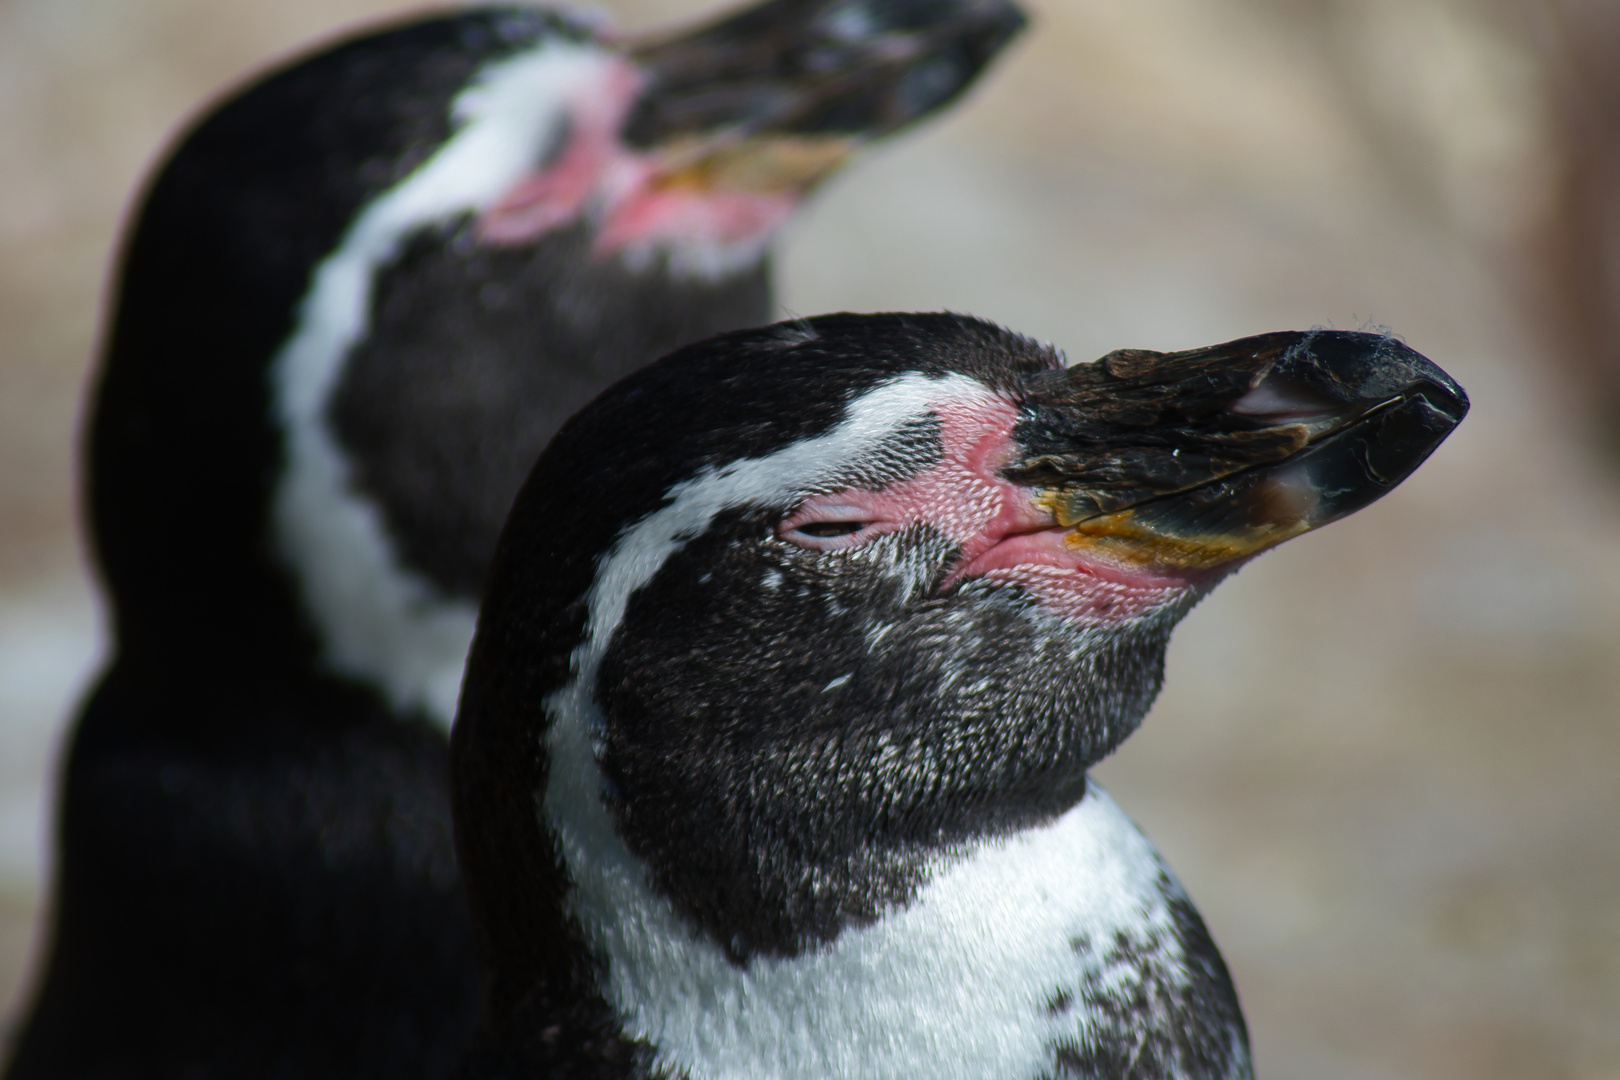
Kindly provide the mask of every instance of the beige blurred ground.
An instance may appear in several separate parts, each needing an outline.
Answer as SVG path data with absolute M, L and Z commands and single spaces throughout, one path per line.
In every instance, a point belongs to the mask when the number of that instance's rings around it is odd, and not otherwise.
M 1115 347 L 1181 348 L 1274 328 L 1389 325 L 1460 378 L 1474 396 L 1474 415 L 1410 483 L 1373 509 L 1260 560 L 1193 614 L 1172 647 L 1167 691 L 1142 731 L 1100 772 L 1176 866 L 1222 945 L 1244 996 L 1262 1078 L 1620 1079 L 1620 482 L 1582 458 L 1570 419 L 1583 390 L 1559 381 L 1524 309 L 1525 252 L 1558 182 L 1545 63 L 1511 17 L 1458 0 L 1035 0 L 1038 24 L 1022 45 L 958 114 L 868 158 L 832 184 L 786 239 L 780 273 L 788 311 L 951 307 L 999 319 L 1087 359 Z M 99 622 L 73 530 L 74 435 L 109 246 L 136 179 L 168 131 L 216 87 L 316 34 L 394 5 L 353 0 L 0 0 L 0 1008 L 19 1007 L 43 874 L 47 777 L 65 720 L 94 662 Z M 630 26 L 699 9 L 699 0 L 629 0 L 612 6 Z

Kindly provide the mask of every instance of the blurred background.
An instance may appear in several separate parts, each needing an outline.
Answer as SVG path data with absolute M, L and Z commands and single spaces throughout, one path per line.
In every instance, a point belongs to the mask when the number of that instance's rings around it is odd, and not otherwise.
M 1610 0 L 1028 0 L 1035 26 L 965 106 L 837 176 L 785 239 L 777 269 L 787 312 L 953 308 L 995 318 L 1088 360 L 1116 347 L 1184 348 L 1277 328 L 1387 326 L 1459 377 L 1475 400 L 1471 418 L 1409 483 L 1370 510 L 1264 557 L 1215 594 L 1177 631 L 1164 695 L 1142 730 L 1099 773 L 1175 866 L 1222 946 L 1244 999 L 1261 1078 L 1620 1079 L 1620 4 Z M 398 9 L 380 0 L 0 0 L 0 1012 L 10 1021 L 24 1000 L 48 865 L 51 780 L 65 725 L 97 662 L 102 625 L 74 519 L 76 438 L 115 236 L 140 178 L 177 125 L 226 84 L 334 29 Z M 605 5 L 627 29 L 693 16 L 701 0 L 621 0 Z

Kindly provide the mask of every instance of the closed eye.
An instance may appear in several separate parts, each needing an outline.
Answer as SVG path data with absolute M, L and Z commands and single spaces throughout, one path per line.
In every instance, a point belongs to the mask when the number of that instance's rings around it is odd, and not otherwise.
M 815 551 L 833 551 L 860 545 L 886 529 L 882 514 L 876 508 L 863 504 L 872 498 L 869 492 L 845 492 L 834 495 L 815 496 L 807 500 L 778 525 L 776 532 L 781 539 L 797 546 Z
M 867 523 L 859 521 L 816 521 L 803 524 L 789 531 L 816 538 L 830 538 L 850 535 L 864 528 Z

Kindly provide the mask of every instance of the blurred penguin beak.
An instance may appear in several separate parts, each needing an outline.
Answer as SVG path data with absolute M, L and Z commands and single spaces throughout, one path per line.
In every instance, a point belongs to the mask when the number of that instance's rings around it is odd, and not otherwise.
M 630 56 L 645 80 L 621 132 L 627 145 L 658 157 L 662 184 L 768 194 L 807 191 L 841 165 L 864 142 L 886 135 L 938 110 L 959 97 L 1026 22 L 1023 13 L 1007 0 L 772 0 L 681 36 L 631 43 Z

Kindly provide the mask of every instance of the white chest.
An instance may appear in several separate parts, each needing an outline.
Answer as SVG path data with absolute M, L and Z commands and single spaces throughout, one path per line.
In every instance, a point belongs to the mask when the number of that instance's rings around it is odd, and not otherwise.
M 866 928 L 847 931 L 826 947 L 790 960 L 758 959 L 738 969 L 707 939 L 695 936 L 624 862 L 602 874 L 580 866 L 576 912 L 610 962 L 609 998 L 630 1034 L 658 1046 L 659 1064 L 692 1077 L 746 1080 L 924 1078 L 931 1080 L 1032 1080 L 1051 1069 L 1055 1042 L 1073 1038 L 1092 1021 L 1079 991 L 1134 978 L 1127 966 L 1110 964 L 1106 954 L 1122 939 L 1152 946 L 1164 960 L 1170 919 L 1166 889 L 1175 889 L 1153 847 L 1099 787 L 1054 824 L 986 845 L 938 873 L 911 905 Z

